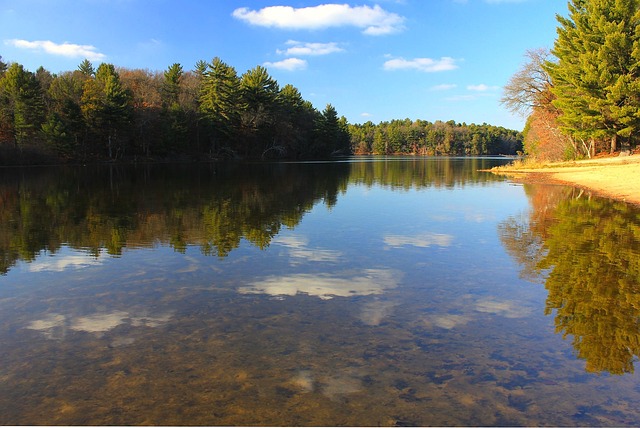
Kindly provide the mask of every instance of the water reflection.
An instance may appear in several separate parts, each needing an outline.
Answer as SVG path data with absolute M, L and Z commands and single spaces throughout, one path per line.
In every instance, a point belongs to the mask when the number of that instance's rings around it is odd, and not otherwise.
M 19 260 L 31 262 L 44 250 L 54 254 L 65 244 L 75 248 L 82 248 L 98 257 L 104 249 L 110 255 L 119 256 L 125 248 L 151 247 L 159 243 L 167 243 L 176 250 L 184 252 L 188 245 L 198 245 L 204 254 L 224 257 L 245 239 L 260 248 L 266 248 L 282 227 L 294 227 L 308 210 L 321 200 L 329 206 L 335 203 L 337 195 L 346 186 L 350 165 L 343 163 L 325 163 L 310 165 L 283 164 L 279 165 L 203 165 L 189 166 L 171 165 L 119 166 L 47 169 L 0 170 L 0 273 L 5 273 Z M 52 261 L 59 264 L 87 263 L 85 258 Z
M 425 158 L 389 158 L 350 162 L 247 164 L 106 166 L 56 168 L 0 169 L 0 274 L 5 273 L 19 260 L 33 262 L 43 250 L 55 254 L 63 245 L 86 250 L 98 259 L 104 250 L 111 256 L 121 255 L 124 248 L 151 247 L 159 243 L 168 245 L 183 253 L 188 246 L 198 245 L 203 254 L 225 257 L 245 239 L 260 248 L 265 248 L 273 242 L 288 247 L 293 258 L 327 260 L 340 257 L 339 252 L 305 246 L 304 241 L 277 241 L 278 232 L 284 227 L 293 228 L 310 209 L 320 201 L 331 208 L 349 183 L 381 184 L 387 186 L 410 188 L 450 187 L 467 183 L 489 182 L 501 179 L 477 170 L 492 166 L 497 161 L 485 158 L 443 158 L 425 162 Z M 449 237 L 432 234 L 419 237 L 388 236 L 392 246 L 411 241 L 415 245 L 446 243 Z M 93 263 L 80 256 L 73 258 L 50 260 L 61 268 L 67 265 Z M 41 268 L 54 269 L 45 262 L 40 262 Z
M 556 331 L 565 337 L 570 337 L 578 357 L 585 360 L 587 372 L 608 372 L 614 374 L 632 373 L 640 352 L 640 223 L 640 210 L 632 205 L 591 196 L 575 189 L 556 187 L 526 186 L 532 205 L 529 213 L 507 219 L 499 227 L 502 241 L 508 250 L 523 266 L 523 274 L 528 277 L 543 277 L 548 294 L 546 301 L 545 314 L 554 315 Z
M 374 269 L 370 269 L 354 274 L 339 275 L 334 273 L 316 274 L 300 274 L 270 277 L 239 288 L 240 294 L 267 294 L 277 296 L 285 295 L 294 296 L 299 293 L 315 296 L 326 300 L 335 297 L 345 297 L 377 295 L 396 287 L 401 275 L 388 270 Z
M 527 263 L 532 255 L 551 253 L 543 244 L 556 220 L 555 211 L 565 194 L 537 193 L 546 203 L 503 222 L 529 205 L 522 188 L 474 171 L 480 160 L 412 159 L 405 160 L 236 166 L 103 168 L 56 170 L 7 180 L 0 185 L 9 202 L 2 214 L 2 254 L 9 255 L 6 272 L 0 279 L 0 425 L 335 425 L 370 426 L 639 425 L 640 401 L 637 375 L 614 376 L 585 374 L 583 362 L 572 355 L 572 344 L 554 332 L 553 319 L 544 315 L 547 290 L 520 278 L 520 269 L 505 248 Z M 551 271 L 537 261 L 530 266 L 530 276 Z M 426 179 L 434 169 L 444 176 Z M 36 228 L 35 220 L 54 220 Z M 501 221 L 502 239 L 495 233 Z M 55 175 L 68 182 L 55 184 Z

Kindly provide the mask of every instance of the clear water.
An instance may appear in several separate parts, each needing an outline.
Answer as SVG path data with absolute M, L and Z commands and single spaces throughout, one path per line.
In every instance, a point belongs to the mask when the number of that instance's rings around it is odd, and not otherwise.
M 354 426 L 467 425 L 546 425 L 615 426 L 640 424 L 640 385 L 634 367 L 640 354 L 640 210 L 634 206 L 594 197 L 569 187 L 514 184 L 482 171 L 505 159 L 399 158 L 357 158 L 327 163 L 117 166 L 40 169 L 5 169 L 0 176 L 0 425 L 350 425 Z

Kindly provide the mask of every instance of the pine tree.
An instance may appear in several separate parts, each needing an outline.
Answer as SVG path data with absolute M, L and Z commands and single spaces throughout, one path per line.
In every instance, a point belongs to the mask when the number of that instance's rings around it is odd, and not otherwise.
M 125 150 L 123 135 L 131 123 L 132 116 L 131 103 L 131 94 L 123 88 L 117 72 L 112 64 L 103 63 L 96 69 L 95 78 L 86 81 L 83 89 L 82 104 L 82 111 L 86 121 L 101 142 L 106 143 L 107 154 L 110 159 L 116 157 Z
M 224 148 L 229 149 L 228 145 L 233 138 L 239 121 L 238 102 L 240 81 L 234 68 L 223 62 L 220 58 L 215 57 L 202 73 L 202 81 L 199 99 L 200 111 L 210 125 L 211 133 L 211 152 L 216 152 Z M 198 67 L 198 71 L 202 71 L 202 63 Z M 220 145 L 225 143 L 226 147 Z
M 35 74 L 24 69 L 22 65 L 13 62 L 8 68 L 0 80 L 0 127 L 3 135 L 10 135 L 16 147 L 20 147 L 38 137 L 44 119 L 44 110 L 43 93 Z
M 617 149 L 620 136 L 635 145 L 634 138 L 640 128 L 640 23 L 639 0 L 572 0 L 569 4 L 569 17 L 557 17 L 560 24 L 552 53 L 557 58 L 557 62 L 547 62 L 545 66 L 553 81 L 553 94 L 558 98 L 553 102 L 562 112 L 560 119 L 563 130 L 578 140 L 609 141 L 611 153 Z
M 245 155 L 254 156 L 272 146 L 274 138 L 274 127 L 279 99 L 279 85 L 269 74 L 265 67 L 257 66 L 241 75 L 240 84 L 241 103 L 240 104 L 242 139 Z
M 78 67 L 78 69 L 83 75 L 87 77 L 91 77 L 95 75 L 95 72 L 94 68 L 92 64 L 88 59 L 84 59 L 80 64 Z

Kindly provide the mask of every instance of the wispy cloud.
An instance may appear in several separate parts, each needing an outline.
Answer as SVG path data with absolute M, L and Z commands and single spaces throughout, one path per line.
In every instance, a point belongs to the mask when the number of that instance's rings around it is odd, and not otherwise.
M 25 49 L 44 52 L 51 55 L 55 55 L 73 58 L 86 58 L 93 61 L 99 61 L 106 58 L 105 54 L 98 52 L 96 47 L 89 45 L 81 45 L 65 42 L 61 44 L 46 40 L 42 40 L 30 41 L 18 39 L 12 39 L 8 40 L 5 40 L 5 44 L 21 49 Z
M 266 62 L 263 64 L 265 67 L 278 69 L 282 70 L 291 71 L 303 70 L 307 68 L 307 61 L 302 59 L 296 58 L 288 58 L 281 61 L 273 62 Z
M 439 59 L 423 58 L 417 58 L 409 60 L 402 58 L 397 58 L 386 61 L 382 67 L 386 70 L 415 70 L 423 72 L 438 72 L 454 70 L 458 68 L 456 60 L 450 57 L 443 57 Z
M 445 98 L 446 101 L 451 101 L 455 102 L 464 101 L 473 101 L 485 97 L 491 97 L 496 96 L 496 91 L 501 88 L 498 86 L 492 86 L 484 84 L 477 84 L 475 85 L 467 85 L 466 88 L 469 93 L 456 95 Z
M 347 297 L 383 294 L 387 290 L 397 287 L 399 281 L 397 272 L 384 269 L 367 269 L 357 273 L 341 276 L 335 273 L 315 274 L 297 274 L 269 277 L 263 280 L 252 283 L 237 290 L 242 294 L 266 294 L 276 296 L 293 296 L 300 293 L 318 297 L 325 300 L 335 297 Z
M 491 86 L 484 84 L 480 84 L 478 85 L 471 85 L 467 86 L 467 89 L 473 91 L 483 92 L 500 89 L 499 88 L 498 86 Z
M 285 50 L 277 50 L 278 55 L 279 54 L 290 56 L 316 56 L 332 54 L 333 53 L 344 52 L 344 49 L 334 42 L 324 43 L 306 43 L 293 40 L 290 40 L 285 43 L 290 47 Z
M 426 248 L 431 246 L 448 247 L 452 244 L 453 236 L 445 234 L 429 233 L 425 233 L 417 235 L 388 235 L 384 236 L 384 243 L 392 247 L 414 246 L 417 247 Z
M 431 87 L 430 90 L 433 91 L 445 91 L 453 89 L 457 87 L 457 85 L 455 84 L 439 84 L 441 85 L 436 85 Z
M 100 266 L 103 262 L 101 259 L 95 258 L 89 255 L 82 255 L 77 255 L 58 256 L 50 257 L 42 257 L 27 265 L 28 270 L 32 272 L 46 272 L 44 271 L 60 272 L 71 269 L 76 270 L 86 268 L 92 266 Z
M 315 248 L 309 247 L 307 239 L 303 237 L 293 235 L 286 237 L 279 237 L 273 240 L 271 244 L 276 244 L 284 246 L 289 250 L 289 254 L 292 259 L 290 263 L 296 264 L 301 260 L 308 262 L 337 262 L 342 256 L 341 251 Z
M 387 11 L 377 5 L 373 6 L 353 6 L 346 4 L 323 4 L 318 6 L 299 8 L 288 6 L 272 6 L 263 8 L 259 10 L 252 10 L 246 7 L 236 9 L 232 14 L 233 17 L 253 25 L 265 27 L 295 30 L 314 30 L 335 27 L 342 27 L 349 26 L 363 29 L 363 33 L 369 35 L 383 35 L 402 31 L 405 18 L 399 15 Z
M 158 327 L 170 321 L 173 316 L 173 312 L 168 312 L 152 314 L 145 310 L 141 310 L 128 312 L 119 310 L 114 310 L 110 312 L 100 312 L 89 314 L 83 316 L 67 315 L 54 313 L 48 314 L 43 318 L 32 321 L 25 328 L 39 331 L 46 337 L 50 339 L 61 339 L 65 337 L 68 330 L 98 334 L 99 336 L 103 333 L 114 329 L 123 324 L 128 324 L 134 327 L 149 327 L 153 328 Z M 124 344 L 133 342 L 133 338 L 126 340 L 128 338 L 120 338 L 117 343 Z

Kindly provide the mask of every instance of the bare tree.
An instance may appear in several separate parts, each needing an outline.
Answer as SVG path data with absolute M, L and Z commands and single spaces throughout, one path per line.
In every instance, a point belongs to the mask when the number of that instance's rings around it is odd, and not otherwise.
M 526 51 L 525 56 L 527 60 L 519 71 L 514 74 L 504 88 L 503 95 L 500 101 L 508 110 L 514 113 L 519 114 L 525 117 L 529 116 L 534 108 L 552 109 L 553 107 L 551 103 L 554 98 L 551 92 L 552 82 L 550 77 L 544 68 L 544 64 L 549 61 L 550 53 L 548 49 L 544 48 L 539 48 Z

